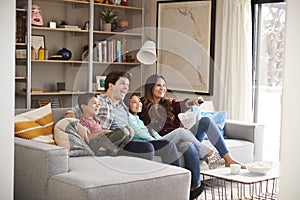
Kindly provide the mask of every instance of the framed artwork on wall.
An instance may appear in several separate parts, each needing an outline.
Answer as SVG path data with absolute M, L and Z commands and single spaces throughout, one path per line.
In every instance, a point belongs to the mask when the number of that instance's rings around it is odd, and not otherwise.
M 168 88 L 173 91 L 190 92 L 198 94 L 203 94 L 212 95 L 213 91 L 214 61 L 214 46 L 215 24 L 215 0 L 200 0 L 196 1 L 157 1 L 157 73 L 163 75 L 166 79 L 168 83 Z

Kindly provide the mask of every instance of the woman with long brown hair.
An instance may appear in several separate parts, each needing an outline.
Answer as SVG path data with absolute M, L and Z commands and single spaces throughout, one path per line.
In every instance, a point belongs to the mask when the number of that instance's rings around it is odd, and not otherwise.
M 181 122 L 178 116 L 178 114 L 186 111 L 192 107 L 193 105 L 200 106 L 202 100 L 203 103 L 203 98 L 201 97 L 193 99 L 188 98 L 181 101 L 174 99 L 166 98 L 167 90 L 166 81 L 164 77 L 157 74 L 153 74 L 146 80 L 145 87 L 144 97 L 142 98 L 143 108 L 140 114 L 140 119 L 142 119 L 147 127 L 156 130 L 159 134 L 163 136 L 176 129 L 182 126 Z M 227 147 L 225 143 L 224 139 L 215 122 L 208 117 L 202 117 L 190 130 L 201 143 L 206 135 L 209 140 L 214 146 L 222 157 L 224 158 L 226 167 L 233 163 L 240 164 L 245 169 L 245 165 L 237 161 L 231 156 Z

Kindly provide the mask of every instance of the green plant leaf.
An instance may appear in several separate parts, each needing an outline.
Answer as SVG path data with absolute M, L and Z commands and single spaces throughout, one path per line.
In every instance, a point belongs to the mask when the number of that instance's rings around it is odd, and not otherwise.
M 104 9 L 104 7 L 100 13 L 100 18 L 106 23 L 110 23 L 115 19 L 117 18 L 118 14 L 118 12 L 111 8 L 107 9 Z

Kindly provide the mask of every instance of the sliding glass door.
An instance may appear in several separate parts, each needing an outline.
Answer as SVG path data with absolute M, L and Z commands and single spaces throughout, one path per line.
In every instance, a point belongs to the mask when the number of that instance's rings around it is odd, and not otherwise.
M 281 105 L 282 86 L 283 80 L 284 58 L 285 36 L 285 20 L 286 2 L 281 1 L 252 0 L 253 26 L 253 67 L 254 115 L 254 121 L 265 125 L 264 152 L 264 160 L 279 160 L 280 138 Z

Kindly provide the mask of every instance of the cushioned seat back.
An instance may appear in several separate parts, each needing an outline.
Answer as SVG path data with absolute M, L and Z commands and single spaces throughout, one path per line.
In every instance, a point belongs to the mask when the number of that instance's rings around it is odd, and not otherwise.
M 52 111 L 53 119 L 54 123 L 55 123 L 62 118 L 65 112 L 71 108 L 53 108 Z M 15 109 L 15 115 L 29 111 L 26 109 Z

